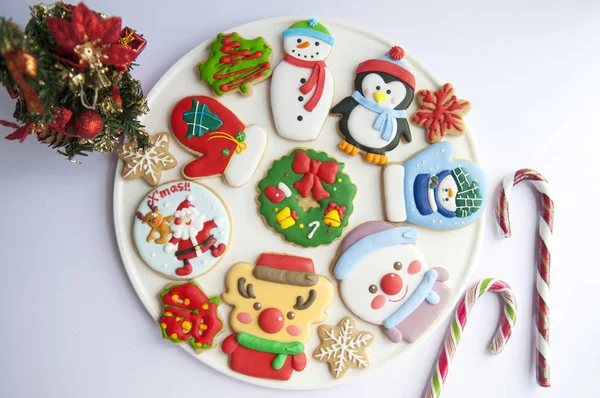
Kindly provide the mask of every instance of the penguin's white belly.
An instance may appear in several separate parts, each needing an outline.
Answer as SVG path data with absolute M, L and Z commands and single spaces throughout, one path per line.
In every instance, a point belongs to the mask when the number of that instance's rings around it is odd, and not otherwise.
M 381 138 L 382 134 L 383 133 L 373 128 L 375 120 L 378 114 L 361 105 L 357 105 L 351 112 L 348 118 L 348 130 L 350 135 L 355 141 L 364 146 L 377 149 L 385 147 L 394 139 L 397 129 L 397 121 L 393 118 L 393 129 L 394 133 L 388 142 Z
M 282 61 L 273 72 L 271 79 L 271 105 L 275 124 L 277 131 L 282 137 L 298 141 L 308 141 L 316 139 L 320 132 L 331 107 L 334 91 L 334 83 L 333 76 L 327 67 L 325 71 L 325 79 L 323 93 L 315 108 L 310 112 L 303 107 L 312 97 L 316 89 L 316 85 L 308 94 L 303 94 L 299 89 L 303 84 L 301 80 L 308 81 L 312 73 L 312 69 L 298 67 Z

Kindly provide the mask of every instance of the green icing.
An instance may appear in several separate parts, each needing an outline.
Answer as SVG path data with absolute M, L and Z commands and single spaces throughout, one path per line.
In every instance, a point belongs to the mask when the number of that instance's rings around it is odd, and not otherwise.
M 211 45 L 210 55 L 206 61 L 198 64 L 200 79 L 210 85 L 218 96 L 237 89 L 244 93 L 249 93 L 251 84 L 269 77 L 272 71 L 270 61 L 272 50 L 262 37 L 249 40 L 242 38 L 236 32 L 229 34 L 218 34 L 217 38 Z
M 294 151 L 278 160 L 274 161 L 266 176 L 258 184 L 259 193 L 257 198 L 259 205 L 259 212 L 264 219 L 267 225 L 281 235 L 286 241 L 294 243 L 304 247 L 314 247 L 331 243 L 341 235 L 353 211 L 353 200 L 357 191 L 356 187 L 351 181 L 348 175 L 343 173 L 344 163 L 339 162 L 324 152 L 318 152 L 308 149 L 295 149 Z M 323 183 L 323 187 L 330 193 L 329 197 L 318 201 L 320 208 L 312 208 L 305 212 L 300 206 L 297 198 L 298 192 L 294 187 L 294 183 L 301 180 L 304 175 L 293 172 L 291 166 L 297 151 L 306 152 L 310 158 L 322 161 L 333 161 L 339 163 L 339 171 L 333 184 Z M 340 227 L 329 227 L 323 222 L 324 212 L 331 201 L 340 206 L 346 206 Z M 273 203 L 265 196 L 264 191 L 266 187 L 271 186 L 277 187 L 280 182 L 284 183 L 290 188 L 292 195 L 279 203 Z M 298 218 L 293 226 L 283 229 L 278 224 L 275 215 L 286 207 L 295 210 Z M 309 233 L 314 229 L 307 224 L 318 220 L 319 226 L 314 232 L 312 238 L 308 238 Z M 299 228 L 302 223 L 304 228 Z
M 483 204 L 483 196 L 477 181 L 472 181 L 467 172 L 463 168 L 459 167 L 451 171 L 458 188 L 458 192 L 456 196 L 456 204 L 457 208 L 455 213 L 459 217 L 467 217 L 473 215 L 480 209 Z
M 236 335 L 237 342 L 241 345 L 252 350 L 276 354 L 276 356 L 272 362 L 273 369 L 280 370 L 284 365 L 288 355 L 298 355 L 304 352 L 304 344 L 301 342 L 282 342 L 260 338 L 244 332 L 238 332 Z

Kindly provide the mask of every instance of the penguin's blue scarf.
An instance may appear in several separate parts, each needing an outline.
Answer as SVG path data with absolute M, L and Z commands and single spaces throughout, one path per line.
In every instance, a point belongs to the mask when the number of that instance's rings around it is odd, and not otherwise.
M 381 138 L 386 141 L 391 141 L 394 135 L 393 119 L 402 118 L 406 118 L 406 110 L 396 110 L 384 108 L 368 100 L 358 91 L 354 91 L 352 96 L 359 104 L 372 111 L 378 114 L 373 124 L 373 128 L 381 132 Z

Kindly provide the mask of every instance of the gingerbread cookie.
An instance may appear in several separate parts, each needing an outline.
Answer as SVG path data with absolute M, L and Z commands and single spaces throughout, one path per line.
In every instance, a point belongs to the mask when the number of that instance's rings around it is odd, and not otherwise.
M 446 83 L 435 92 L 428 90 L 420 90 L 416 96 L 419 108 L 413 115 L 412 120 L 416 125 L 425 127 L 427 131 L 427 140 L 432 144 L 441 141 L 446 134 L 455 136 L 459 136 L 463 135 L 466 129 L 463 118 L 471 110 L 471 105 L 469 101 L 456 98 L 454 88 L 450 83 Z
M 345 375 L 350 368 L 368 368 L 370 364 L 366 349 L 373 341 L 373 335 L 367 332 L 361 332 L 356 329 L 356 325 L 353 319 L 349 317 L 345 317 L 336 326 L 322 325 L 318 327 L 317 331 L 322 344 L 313 352 L 313 357 L 319 361 L 329 363 L 332 376 L 337 379 Z
M 367 222 L 352 230 L 343 240 L 333 267 L 333 274 L 340 282 L 340 293 L 345 304 L 355 315 L 368 322 L 378 325 L 382 325 L 386 336 L 391 342 L 397 343 L 401 341 L 412 343 L 434 322 L 449 301 L 451 290 L 443 283 L 449 279 L 449 272 L 443 268 L 430 268 L 415 244 L 418 234 L 415 228 L 396 225 L 384 222 Z
M 485 174 L 476 164 L 466 160 L 454 159 L 455 148 L 451 143 L 441 142 L 429 147 L 402 163 L 389 163 L 383 170 L 383 184 L 386 215 L 387 220 L 393 222 L 407 222 L 435 229 L 454 229 L 469 225 L 477 220 L 484 211 L 487 198 L 487 180 Z
M 168 339 L 177 344 L 187 342 L 199 354 L 206 350 L 214 347 L 216 337 L 223 329 L 223 323 L 217 311 L 220 303 L 218 295 L 209 299 L 196 282 L 192 281 L 184 284 L 168 284 L 159 295 L 162 305 L 162 312 L 158 322 L 162 331 L 163 338 Z
M 220 261 L 228 247 L 231 234 L 231 220 L 226 206 L 214 191 L 203 185 L 193 182 L 176 181 L 164 184 L 149 192 L 142 200 L 135 214 L 133 229 L 133 235 L 137 250 L 144 261 L 155 271 L 173 279 L 190 279 L 206 273 Z
M 345 138 L 339 144 L 340 149 L 353 156 L 360 152 L 364 152 L 364 157 L 368 162 L 382 165 L 387 163 L 386 153 L 396 148 L 400 141 L 401 135 L 408 142 L 412 141 L 411 131 L 406 116 L 406 110 L 414 99 L 415 77 L 409 70 L 404 58 L 404 50 L 398 46 L 394 46 L 384 58 L 372 59 L 360 63 L 356 70 L 356 75 L 354 83 L 355 91 L 331 109 L 331 113 L 343 116 L 338 124 L 340 132 Z
M 232 33 L 219 33 L 216 39 L 211 45 L 209 58 L 203 63 L 199 63 L 198 68 L 201 80 L 209 84 L 218 96 L 238 90 L 244 97 L 252 94 L 252 86 L 265 80 L 271 75 L 271 63 L 272 49 L 262 37 L 249 40 L 243 38 L 234 32 Z
M 301 141 L 315 140 L 319 134 L 327 116 L 333 99 L 334 91 L 334 77 L 325 62 L 333 47 L 334 40 L 327 28 L 312 18 L 308 20 L 295 23 L 283 32 L 284 59 L 277 66 L 273 74 L 271 85 L 271 104 L 274 122 L 279 135 L 290 140 Z
M 305 247 L 313 247 L 330 243 L 341 235 L 353 210 L 353 200 L 356 194 L 356 187 L 347 175 L 342 172 L 344 165 L 323 152 L 318 152 L 308 149 L 295 149 L 289 154 L 274 162 L 264 178 L 258 184 L 258 196 L 259 212 L 268 226 L 278 233 L 287 241 Z
M 216 100 L 205 96 L 192 96 L 180 100 L 175 107 L 171 116 L 171 126 L 173 134 L 186 150 L 201 157 L 186 164 L 181 172 L 186 179 L 196 179 L 214 176 L 223 176 L 225 182 L 234 187 L 238 187 L 244 185 L 254 173 L 264 154 L 267 144 L 267 133 L 263 128 L 257 125 L 246 126 L 227 108 Z
M 152 136 L 151 139 L 152 146 L 146 150 L 136 148 L 137 144 L 135 140 L 122 145 L 117 151 L 118 155 L 125 163 L 121 174 L 124 179 L 129 180 L 136 179 L 142 177 L 149 184 L 155 186 L 160 183 L 161 171 L 171 169 L 177 165 L 177 160 L 168 152 L 169 140 L 168 133 L 160 133 Z
M 303 371 L 306 365 L 306 356 L 304 352 L 304 344 L 310 339 L 312 332 L 312 324 L 325 321 L 327 315 L 325 311 L 332 303 L 334 295 L 333 284 L 325 277 L 315 273 L 314 264 L 311 259 L 283 254 L 265 253 L 258 258 L 255 266 L 248 263 L 238 263 L 231 267 L 226 276 L 226 292 L 222 294 L 223 301 L 233 306 L 230 316 L 230 326 L 234 333 L 227 337 L 222 344 L 222 351 L 230 356 L 230 366 L 232 370 L 253 377 L 281 380 L 288 380 L 294 371 Z

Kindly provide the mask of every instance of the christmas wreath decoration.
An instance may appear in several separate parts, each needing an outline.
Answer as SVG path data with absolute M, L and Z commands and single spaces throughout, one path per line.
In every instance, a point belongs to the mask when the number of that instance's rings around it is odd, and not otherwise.
M 296 149 L 289 154 L 274 162 L 264 178 L 258 184 L 258 196 L 259 212 L 267 225 L 278 233 L 287 241 L 305 247 L 313 247 L 332 242 L 341 235 L 353 210 L 353 200 L 356 194 L 356 187 L 351 181 L 348 175 L 342 172 L 345 165 L 330 157 L 327 153 L 306 149 Z
M 7 121 L 0 121 L 2 125 L 16 129 L 6 139 L 23 141 L 30 135 L 35 135 L 39 141 L 45 143 L 70 159 L 95 151 L 106 153 L 112 152 L 121 136 L 136 141 L 138 148 L 145 149 L 151 146 L 148 135 L 137 118 L 149 111 L 139 82 L 130 76 L 132 64 L 147 42 L 131 28 L 121 29 L 121 17 L 109 17 L 91 10 L 82 3 L 75 6 L 60 2 L 49 5 L 39 4 L 31 7 L 31 17 L 23 31 L 11 19 L 0 18 L 0 80 L 12 98 L 17 99 L 13 118 L 23 125 Z

